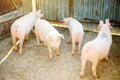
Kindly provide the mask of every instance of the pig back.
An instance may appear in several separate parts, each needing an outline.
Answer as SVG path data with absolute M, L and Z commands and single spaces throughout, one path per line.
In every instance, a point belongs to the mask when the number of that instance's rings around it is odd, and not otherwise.
M 44 41 L 47 36 L 51 33 L 54 32 L 54 33 L 58 33 L 58 31 L 48 22 L 47 21 L 42 19 L 38 19 L 36 22 L 35 27 L 35 29 L 38 33 L 42 41 Z

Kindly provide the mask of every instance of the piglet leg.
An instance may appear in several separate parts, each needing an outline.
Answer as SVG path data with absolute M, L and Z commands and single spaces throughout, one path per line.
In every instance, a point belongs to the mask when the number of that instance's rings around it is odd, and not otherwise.
M 49 58 L 52 60 L 53 59 L 52 55 L 52 51 L 51 47 L 48 47 L 49 53 Z

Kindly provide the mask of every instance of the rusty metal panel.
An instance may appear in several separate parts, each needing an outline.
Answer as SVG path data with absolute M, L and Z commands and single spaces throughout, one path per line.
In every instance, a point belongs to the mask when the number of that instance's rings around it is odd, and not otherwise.
M 120 0 L 74 0 L 74 18 L 79 19 L 88 18 L 96 20 L 102 20 L 100 19 L 105 20 L 106 18 L 110 18 L 108 19 L 113 20 L 120 21 L 120 14 L 119 16 L 120 12 Z
M 14 10 L 16 10 L 16 8 L 19 8 L 22 4 L 21 0 L 0 0 L 0 15 L 2 15 L 6 13 L 10 12 Z
M 0 24 L 1 24 L 7 21 L 20 16 L 23 14 L 22 9 L 22 0 L 0 0 Z
M 62 20 L 64 17 L 68 17 L 69 15 L 69 0 L 38 0 L 38 7 L 40 10 L 41 8 L 44 14 L 44 17 L 42 18 L 49 20 Z
M 9 0 L 1 0 L 0 3 L 0 15 L 4 14 L 12 10 L 14 10 L 14 7 L 11 5 Z M 5 6 L 5 4 L 6 4 L 6 5 Z

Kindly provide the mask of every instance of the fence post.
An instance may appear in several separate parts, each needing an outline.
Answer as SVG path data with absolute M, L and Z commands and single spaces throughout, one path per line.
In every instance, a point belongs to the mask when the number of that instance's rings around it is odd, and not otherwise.
M 74 5 L 73 0 L 69 0 L 69 16 L 72 17 L 73 17 L 74 13 L 74 8 L 73 10 Z
M 36 11 L 36 0 L 32 0 L 32 11 Z

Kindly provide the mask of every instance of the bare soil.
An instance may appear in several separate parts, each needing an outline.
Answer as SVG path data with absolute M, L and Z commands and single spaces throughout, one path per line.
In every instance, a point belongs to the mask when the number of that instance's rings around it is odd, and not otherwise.
M 60 56 L 57 56 L 54 52 L 53 55 L 53 60 L 50 60 L 48 56 L 49 55 L 47 47 L 43 46 L 43 44 L 41 41 L 41 45 L 38 47 L 37 47 L 35 35 L 33 34 L 32 33 L 29 40 L 24 42 L 23 50 L 23 54 L 21 55 L 20 56 L 18 52 L 13 51 L 11 55 L 9 56 L 7 60 L 0 65 L 0 80 L 95 80 L 92 75 L 91 67 L 91 63 L 89 62 L 87 62 L 85 71 L 85 75 L 83 79 L 81 79 L 79 75 L 80 73 L 81 59 L 80 61 L 81 55 L 76 51 L 76 52 L 72 57 L 71 53 L 72 45 L 67 43 L 67 40 L 69 36 L 69 32 L 68 29 L 62 28 L 57 28 L 60 33 L 64 34 L 65 38 L 65 40 L 62 40 L 60 46 Z M 113 41 L 109 54 L 109 60 L 107 61 L 100 61 L 97 67 L 97 73 L 100 77 L 100 78 L 96 80 L 120 80 L 120 36 L 111 36 L 113 37 Z M 11 36 L 8 37 L 2 40 L 0 40 L 0 60 L 6 55 L 13 45 L 12 42 Z M 84 36 L 84 40 L 83 41 L 82 46 L 87 42 L 93 39 L 97 36 L 97 33 L 86 31 Z

